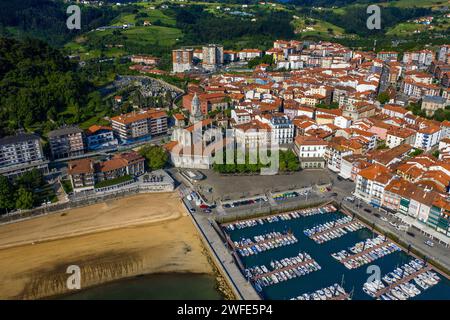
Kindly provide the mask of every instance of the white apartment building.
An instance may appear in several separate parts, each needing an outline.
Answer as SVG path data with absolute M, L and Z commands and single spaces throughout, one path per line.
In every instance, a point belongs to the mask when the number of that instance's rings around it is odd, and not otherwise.
M 251 121 L 251 115 L 247 110 L 241 109 L 235 109 L 231 110 L 231 117 L 238 125 L 241 124 L 247 123 Z
M 264 115 L 259 115 L 255 118 L 263 123 L 269 125 L 271 134 L 271 142 L 274 144 L 288 144 L 293 142 L 294 132 L 294 126 L 291 121 L 286 115 L 282 114 L 266 114 Z
M 324 157 L 328 143 L 322 139 L 312 136 L 297 136 L 295 139 L 295 150 L 299 158 L 301 168 L 305 169 L 320 168 L 325 168 L 325 161 Z
M 441 134 L 441 128 L 436 126 L 430 126 L 421 129 L 417 132 L 415 141 L 414 146 L 415 147 L 426 151 L 430 149 L 434 146 L 439 143 L 440 138 Z
M 393 176 L 389 170 L 385 167 L 378 164 L 374 164 L 369 167 L 362 170 L 357 174 L 355 190 L 354 195 L 360 199 L 375 206 L 381 206 L 383 200 L 384 190 L 391 180 L 392 180 Z
M 390 150 L 391 149 L 394 148 L 402 144 L 408 144 L 413 145 L 415 144 L 416 132 L 413 130 L 405 128 L 401 128 L 399 127 L 396 129 L 392 129 L 387 131 L 386 138 L 386 144 Z

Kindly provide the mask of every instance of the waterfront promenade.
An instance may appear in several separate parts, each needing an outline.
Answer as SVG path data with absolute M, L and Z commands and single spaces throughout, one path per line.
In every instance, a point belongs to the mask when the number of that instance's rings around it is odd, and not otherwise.
M 234 293 L 237 299 L 244 300 L 262 300 L 251 284 L 245 278 L 235 263 L 232 255 L 213 227 L 210 220 L 205 215 L 193 214 L 189 213 L 189 215 L 192 219 L 195 226 L 198 230 L 216 264 L 219 269 Z

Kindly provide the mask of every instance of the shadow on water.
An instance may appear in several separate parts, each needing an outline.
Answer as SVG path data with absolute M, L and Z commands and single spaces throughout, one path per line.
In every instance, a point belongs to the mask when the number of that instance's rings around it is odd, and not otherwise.
M 155 274 L 136 277 L 117 281 L 90 288 L 60 297 L 58 299 L 67 300 L 119 300 L 123 299 L 128 300 L 163 300 L 182 299 L 203 300 L 216 300 L 223 299 L 222 295 L 216 290 L 216 282 L 214 276 L 205 274 L 177 273 L 172 273 L 168 274 Z

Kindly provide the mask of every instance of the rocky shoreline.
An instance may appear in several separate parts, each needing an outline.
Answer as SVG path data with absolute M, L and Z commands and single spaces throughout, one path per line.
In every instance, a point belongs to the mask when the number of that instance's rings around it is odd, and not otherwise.
M 236 297 L 225 279 L 221 273 L 211 257 L 209 252 L 202 243 L 202 252 L 207 258 L 208 262 L 211 266 L 214 275 L 216 280 L 216 288 L 224 298 L 226 300 L 236 300 Z

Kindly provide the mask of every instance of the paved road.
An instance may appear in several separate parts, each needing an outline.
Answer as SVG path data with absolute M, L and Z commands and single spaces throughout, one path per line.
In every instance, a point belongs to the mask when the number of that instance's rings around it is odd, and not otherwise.
M 377 208 L 358 200 L 354 204 L 343 200 L 344 198 L 350 195 L 354 191 L 355 183 L 348 181 L 339 181 L 333 173 L 333 188 L 332 192 L 339 194 L 335 198 L 337 202 L 341 202 L 358 212 L 363 218 L 372 223 L 374 223 L 383 230 L 396 235 L 404 242 L 411 245 L 412 247 L 421 252 L 425 253 L 425 255 L 439 263 L 450 270 L 450 249 L 436 242 L 433 248 L 428 246 L 423 242 L 430 239 L 429 238 L 420 233 L 417 229 L 410 228 L 408 232 L 413 233 L 414 237 L 408 235 L 406 231 L 400 231 L 388 223 L 391 221 L 397 224 L 399 223 L 399 219 L 393 215 L 385 212 L 381 209 Z M 381 216 L 389 220 L 387 221 L 381 220 Z M 373 213 L 377 213 L 380 217 L 376 217 Z M 370 210 L 371 213 L 364 211 L 364 209 Z

